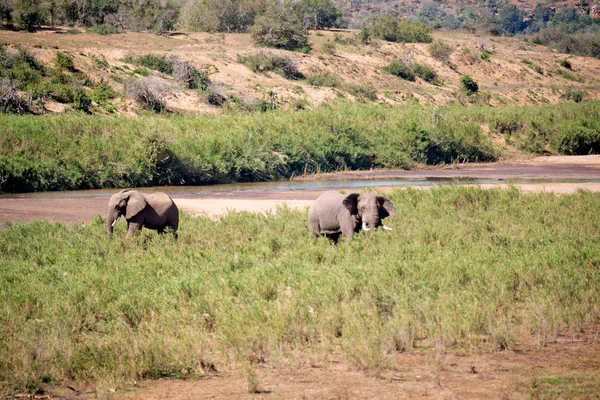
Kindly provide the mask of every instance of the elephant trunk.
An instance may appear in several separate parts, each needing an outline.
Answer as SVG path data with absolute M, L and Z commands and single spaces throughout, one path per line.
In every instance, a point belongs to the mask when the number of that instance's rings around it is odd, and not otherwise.
M 374 214 L 370 214 L 363 216 L 363 222 L 362 224 L 363 230 L 367 231 L 373 229 L 373 228 L 377 229 L 381 224 L 381 220 L 378 213 L 372 213 Z
M 111 240 L 113 231 L 113 227 L 116 222 L 118 215 L 116 211 L 110 211 L 107 216 L 106 224 L 108 241 L 109 240 Z

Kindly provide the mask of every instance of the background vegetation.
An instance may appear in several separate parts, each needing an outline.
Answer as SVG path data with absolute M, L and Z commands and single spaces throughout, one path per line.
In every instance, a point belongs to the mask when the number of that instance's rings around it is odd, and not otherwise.
M 278 179 L 300 174 L 348 169 L 391 168 L 407 168 L 417 163 L 433 164 L 472 161 L 488 161 L 498 159 L 499 151 L 480 127 L 487 124 L 491 132 L 503 135 L 507 141 L 522 151 L 542 154 L 549 151 L 562 154 L 600 153 L 600 103 L 565 104 L 539 107 L 469 108 L 398 107 L 370 104 L 345 103 L 292 113 L 273 112 L 257 115 L 236 114 L 218 117 L 189 118 L 181 117 L 99 117 L 74 114 L 41 119 L 34 116 L 0 116 L 0 180 L 0 191 L 15 192 L 162 185 L 197 184 Z
M 106 241 L 104 221 L 99 217 L 87 225 L 70 227 L 48 222 L 9 225 L 0 232 L 0 367 L 0 393 L 34 391 L 41 383 L 88 382 L 100 386 L 160 377 L 195 377 L 263 362 L 292 362 L 299 357 L 325 357 L 332 352 L 341 353 L 357 367 L 374 373 L 393 367 L 393 356 L 420 347 L 442 352 L 459 346 L 463 351 L 508 350 L 523 340 L 543 345 L 554 341 L 559 330 L 578 330 L 600 318 L 600 246 L 599 195 L 587 192 L 561 196 L 550 194 L 523 195 L 517 190 L 483 190 L 475 188 L 443 188 L 426 191 L 400 190 L 389 195 L 399 213 L 385 222 L 395 230 L 358 235 L 353 242 L 332 246 L 326 238 L 314 239 L 306 231 L 306 213 L 282 209 L 274 216 L 233 212 L 219 221 L 182 215 L 179 241 L 148 231 L 125 243 L 125 223 L 117 223 L 113 242 Z

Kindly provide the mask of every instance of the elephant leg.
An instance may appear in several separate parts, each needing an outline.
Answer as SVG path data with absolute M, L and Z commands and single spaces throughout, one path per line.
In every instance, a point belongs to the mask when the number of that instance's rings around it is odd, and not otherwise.
M 318 216 L 312 209 L 309 211 L 308 220 L 308 228 L 310 233 L 317 237 L 320 235 L 320 231 L 319 220 Z
M 347 217 L 349 218 L 341 218 L 339 222 L 340 224 L 341 231 L 343 235 L 346 240 L 352 240 L 354 233 L 354 226 L 353 222 L 352 217 Z
M 129 223 L 128 221 L 128 231 L 126 237 L 126 239 L 128 239 L 132 236 L 134 236 L 138 234 L 141 230 L 143 225 L 137 222 L 130 221 Z
M 327 234 L 325 235 L 332 243 L 337 245 L 338 242 L 341 235 L 341 233 L 337 232 L 339 233 Z

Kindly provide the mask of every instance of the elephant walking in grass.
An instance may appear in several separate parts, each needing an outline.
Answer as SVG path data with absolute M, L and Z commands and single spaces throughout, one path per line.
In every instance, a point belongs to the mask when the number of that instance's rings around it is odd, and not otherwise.
M 157 230 L 160 234 L 164 233 L 166 228 L 170 228 L 177 239 L 177 234 L 179 214 L 177 206 L 167 194 L 160 192 L 149 194 L 143 194 L 134 190 L 124 190 L 111 197 L 108 207 L 106 223 L 108 237 L 109 241 L 112 237 L 113 227 L 119 217 L 124 216 L 128 224 L 128 229 L 127 238 L 140 232 L 143 227 L 150 229 Z
M 342 234 L 346 240 L 351 240 L 354 234 L 362 229 L 367 231 L 381 227 L 386 230 L 392 229 L 382 224 L 382 220 L 387 217 L 396 215 L 395 209 L 390 200 L 382 196 L 355 193 L 344 195 L 334 191 L 329 191 L 322 194 L 310 207 L 308 217 L 308 224 L 309 232 L 316 236 L 324 235 L 336 242 Z

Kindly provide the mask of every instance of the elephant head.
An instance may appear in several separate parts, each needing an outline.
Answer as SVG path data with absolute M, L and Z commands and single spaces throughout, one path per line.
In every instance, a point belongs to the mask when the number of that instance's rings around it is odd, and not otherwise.
M 113 227 L 119 217 L 124 215 L 127 220 L 132 218 L 146 207 L 147 202 L 144 196 L 138 191 L 124 190 L 112 196 L 109 202 L 106 222 L 108 238 L 110 240 L 112 236 Z
M 348 209 L 357 223 L 361 224 L 363 230 L 368 231 L 372 229 L 376 229 L 381 226 L 387 231 L 392 229 L 382 224 L 382 220 L 389 216 L 395 216 L 396 212 L 394 207 L 390 200 L 384 197 L 371 194 L 366 194 L 352 193 L 345 197 L 342 203 L 344 207 Z

